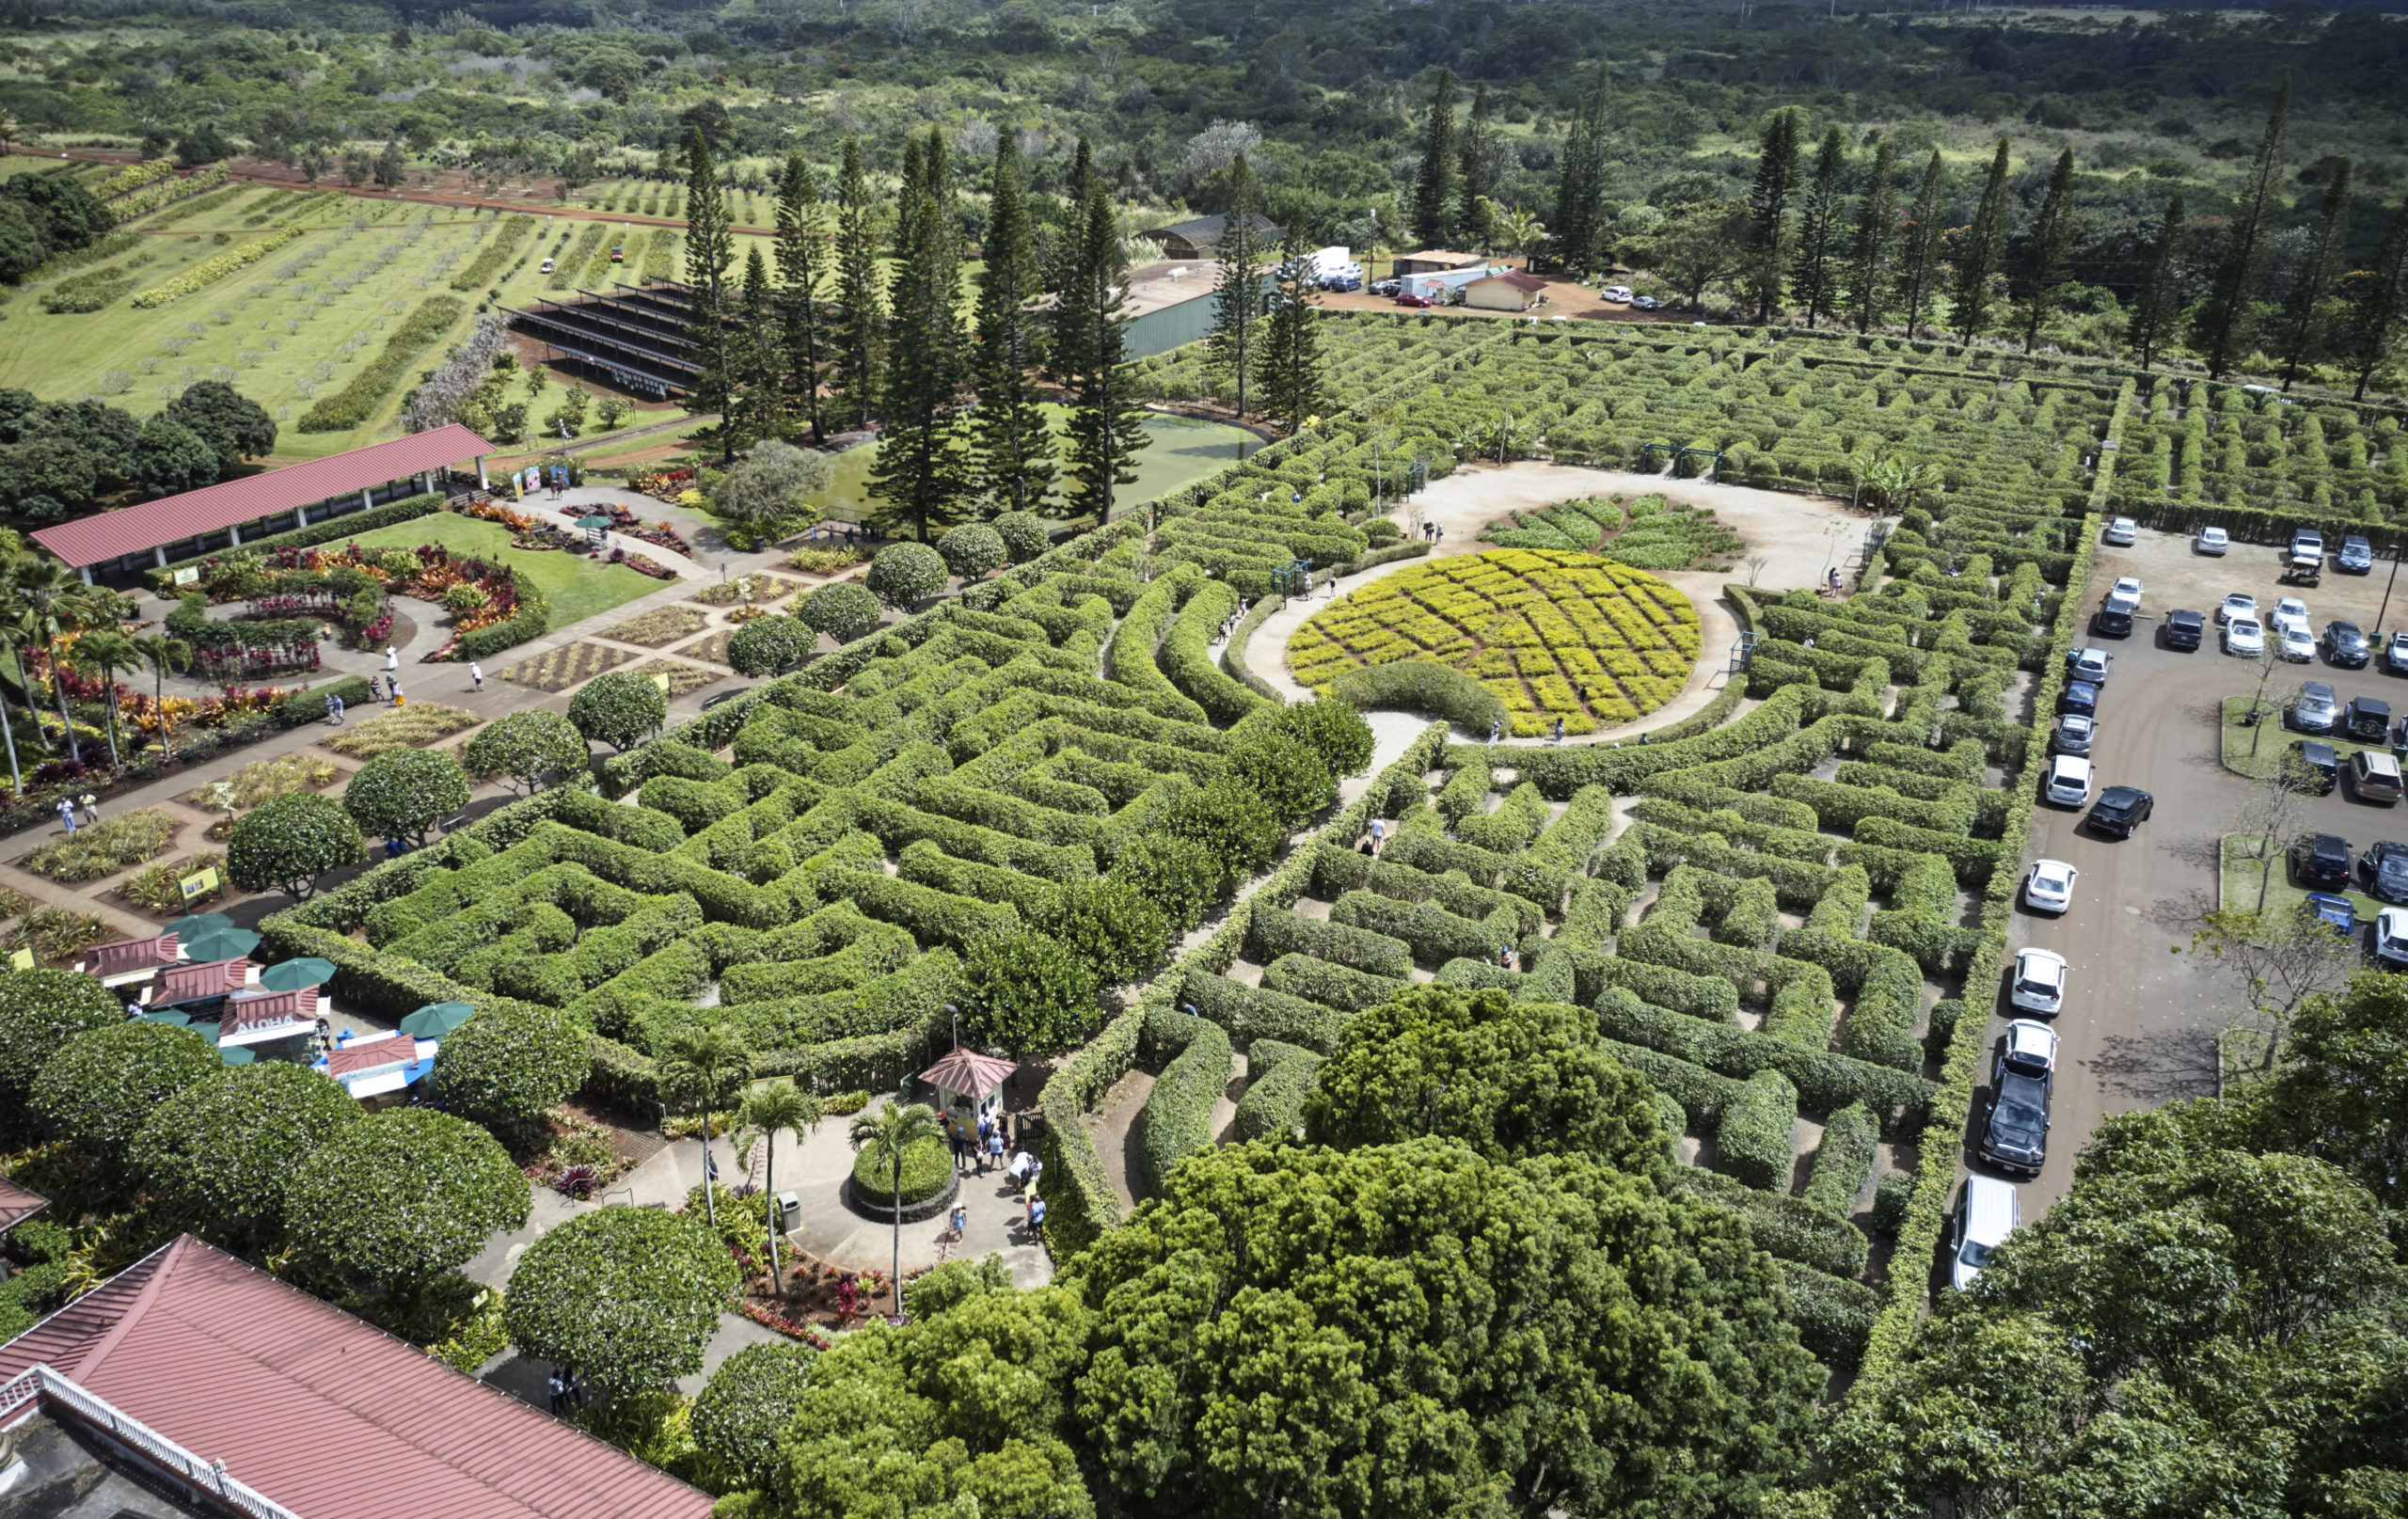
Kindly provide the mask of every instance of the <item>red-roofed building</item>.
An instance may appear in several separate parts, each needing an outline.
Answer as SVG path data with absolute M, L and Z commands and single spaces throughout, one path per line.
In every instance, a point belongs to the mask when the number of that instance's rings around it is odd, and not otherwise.
M 13 1429 L 35 1409 L 51 1420 L 105 1431 L 110 1410 L 139 1423 L 118 1442 L 178 1484 L 202 1489 L 217 1476 L 266 1500 L 266 1506 L 230 1504 L 238 1512 L 325 1519 L 706 1519 L 710 1496 L 192 1237 L 183 1235 L 0 1349 L 0 1429 Z
M 0 1234 L 21 1223 L 38 1214 L 49 1206 L 47 1198 L 4 1177 L 0 1177 Z
M 241 545 L 246 532 L 255 538 L 296 529 L 316 521 L 434 489 L 439 474 L 460 462 L 475 459 L 481 485 L 484 480 L 483 459 L 494 447 L 464 425 L 452 425 L 56 525 L 32 533 L 35 541 L 91 582 L 95 567 L 133 570 Z
M 148 1006 L 162 1007 L 225 998 L 248 987 L 256 975 L 255 969 L 246 958 L 169 966 L 158 973 L 141 999 Z
M 147 938 L 104 944 L 88 951 L 73 969 L 98 978 L 106 987 L 135 981 L 147 981 L 166 967 L 182 963 L 180 938 L 175 932 Z

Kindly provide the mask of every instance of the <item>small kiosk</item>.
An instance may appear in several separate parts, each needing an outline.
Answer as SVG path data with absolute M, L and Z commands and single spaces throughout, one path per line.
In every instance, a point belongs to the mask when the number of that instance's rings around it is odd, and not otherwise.
M 1004 1084 L 1018 1068 L 1015 1063 L 957 1048 L 919 1075 L 921 1080 L 937 1088 L 939 1114 L 974 1137 L 981 1117 L 1001 1122 L 1004 1109 L 1001 1094 Z

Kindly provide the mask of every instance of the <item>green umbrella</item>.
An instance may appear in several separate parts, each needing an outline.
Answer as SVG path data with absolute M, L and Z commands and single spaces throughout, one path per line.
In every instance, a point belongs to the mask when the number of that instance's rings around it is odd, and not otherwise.
M 246 955 L 260 943 L 260 936 L 255 932 L 229 927 L 202 933 L 183 942 L 183 948 L 189 961 L 200 963 L 227 960 Z
M 233 926 L 231 918 L 222 912 L 192 915 L 177 919 L 164 926 L 160 932 L 177 934 L 182 939 L 189 940 L 220 930 L 230 929 Z
M 227 1066 L 242 1066 L 254 1063 L 256 1056 L 252 1050 L 243 1047 L 226 1047 L 219 1050 L 221 1060 Z
M 155 1009 L 147 1009 L 136 1015 L 139 1020 L 178 1026 L 188 1026 L 191 1022 L 190 1014 L 181 1008 L 166 1007 Z
M 468 1019 L 476 1010 L 469 1005 L 459 1002 L 447 1002 L 422 1007 L 403 1020 L 400 1024 L 401 1031 L 420 1038 L 442 1038 Z
M 612 518 L 606 514 L 596 514 L 578 519 L 575 526 L 582 530 L 606 530 L 612 525 Z
M 269 967 L 261 975 L 260 986 L 271 990 L 299 990 L 322 986 L 330 979 L 336 969 L 332 961 L 314 957 L 297 958 Z
M 201 1021 L 189 1024 L 190 1029 L 215 1045 L 221 1032 L 221 1021 Z

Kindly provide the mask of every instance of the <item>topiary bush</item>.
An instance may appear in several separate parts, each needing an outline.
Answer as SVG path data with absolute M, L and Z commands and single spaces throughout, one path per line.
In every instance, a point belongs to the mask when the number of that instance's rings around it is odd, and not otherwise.
M 513 1341 L 527 1354 L 576 1368 L 580 1376 L 615 1394 L 659 1389 L 702 1369 L 704 1348 L 740 1285 L 740 1270 L 727 1249 L 697 1212 L 671 1213 L 634 1208 L 602 1208 L 569 1220 L 529 1246 L 513 1274 L 504 1312 Z
M 571 775 L 584 771 L 591 761 L 585 739 L 562 714 L 548 709 L 535 708 L 512 712 L 485 726 L 467 742 L 461 752 L 467 773 L 480 780 L 501 778 L 514 789 L 532 795 L 548 774 Z
M 1329 685 L 1327 697 L 1362 711 L 1401 710 L 1443 720 L 1461 729 L 1482 735 L 1510 717 L 1502 700 L 1483 684 L 1466 673 L 1426 660 L 1409 659 L 1387 664 L 1355 667 L 1338 675 Z
M 90 975 L 61 969 L 0 970 L 0 1096 L 8 1099 L 0 1107 L 22 1115 L 22 1106 L 44 1063 L 80 1035 L 122 1024 L 126 1016 L 115 994 Z
M 148 1021 L 123 1021 L 74 1036 L 49 1057 L 32 1082 L 29 1107 L 49 1131 L 90 1155 L 114 1157 L 124 1152 L 157 1108 L 186 1088 L 214 1077 L 225 1068 L 212 1041 L 194 1030 Z
M 722 1362 L 693 1403 L 689 1416 L 694 1444 L 739 1489 L 767 1489 L 784 1464 L 776 1443 L 800 1408 L 818 1353 L 809 1346 L 789 1341 L 749 1345 Z
M 757 678 L 773 674 L 800 663 L 816 649 L 816 630 L 789 616 L 772 615 L 751 620 L 736 630 L 727 642 L 727 661 L 740 674 Z
M 922 544 L 907 542 L 893 545 L 877 554 L 863 580 L 867 590 L 888 606 L 900 610 L 944 589 L 947 578 L 947 564 L 935 549 Z
M 882 613 L 879 598 L 858 581 L 840 581 L 817 587 L 800 599 L 796 606 L 796 617 L 808 628 L 826 633 L 841 643 L 866 633 L 878 624 Z
M 900 1201 L 907 1207 L 938 1195 L 952 1182 L 953 1163 L 947 1145 L 938 1138 L 922 1139 L 905 1152 L 901 1171 Z M 892 1207 L 896 1197 L 895 1177 L 891 1160 L 880 1165 L 873 1152 L 864 1148 L 857 1157 L 852 1170 L 856 1200 L 872 1209 Z
M 424 1108 L 402 1108 L 376 1113 L 343 1127 L 296 1167 L 286 1204 L 293 1237 L 303 1253 L 340 1272 L 392 1290 L 409 1287 L 456 1268 L 476 1255 L 495 1233 L 523 1226 L 531 1208 L 530 1182 L 489 1132 L 464 1119 Z
M 298 792 L 271 799 L 234 822 L 226 854 L 229 877 L 237 889 L 248 892 L 280 890 L 300 901 L 310 896 L 319 875 L 363 862 L 365 855 L 358 825 L 338 801 L 312 792 Z
M 490 1123 L 530 1119 L 553 1107 L 580 1086 L 592 1064 L 584 1027 L 561 1010 L 537 1004 L 517 1003 L 483 1008 L 444 1038 L 432 1080 L 434 1094 L 449 1110 Z
M 995 517 L 990 525 L 1002 541 L 1012 563 L 1023 563 L 1043 554 L 1052 546 L 1051 534 L 1044 521 L 1033 513 L 1022 511 L 1007 511 Z
M 467 809 L 469 797 L 467 780 L 459 763 L 447 753 L 406 748 L 388 751 L 373 757 L 352 777 L 343 793 L 342 805 L 363 831 L 381 838 L 403 837 L 422 847 L 429 833 L 439 822 Z
M 604 742 L 622 752 L 631 748 L 660 728 L 666 718 L 666 697 L 649 677 L 626 671 L 610 671 L 595 677 L 571 697 L 567 720 L 589 740 Z
M 210 1227 L 257 1236 L 279 1231 L 287 1219 L 287 1199 L 297 1169 L 335 1132 L 365 1116 L 357 1102 L 339 1084 L 306 1068 L 283 1061 L 261 1061 L 205 1077 L 170 1098 L 146 1118 L 129 1152 L 129 1160 L 147 1184 Z
M 997 529 L 986 524 L 964 524 L 944 533 L 937 545 L 938 553 L 951 573 L 966 580 L 978 578 L 1003 566 L 1006 562 L 1008 547 Z
M 1718 1163 L 1722 1169 L 1748 1185 L 1772 1191 L 1786 1191 L 1793 1164 L 1791 1131 L 1798 1109 L 1797 1088 L 1777 1070 L 1761 1070 L 1742 1084 L 1736 1098 L 1723 1111 L 1718 1130 Z

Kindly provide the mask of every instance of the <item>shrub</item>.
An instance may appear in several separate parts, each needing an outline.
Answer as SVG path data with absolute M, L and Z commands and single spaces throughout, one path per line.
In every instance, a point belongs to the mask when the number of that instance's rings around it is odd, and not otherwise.
M 1329 1006 L 1268 988 L 1252 988 L 1191 964 L 1180 980 L 1181 1007 L 1193 1006 L 1198 1014 L 1228 1030 L 1234 1044 L 1245 1048 L 1259 1039 L 1274 1039 L 1326 1053 L 1336 1049 L 1347 1016 Z
M 1895 1236 L 1906 1213 L 1914 1191 L 1914 1176 L 1906 1172 L 1891 1172 L 1883 1175 L 1877 1184 L 1871 1221 L 1875 1231 L 1885 1236 Z
M 425 1109 L 404 1108 L 375 1113 L 341 1128 L 296 1168 L 287 1197 L 295 1242 L 305 1253 L 339 1271 L 392 1290 L 414 1285 L 467 1262 L 499 1231 L 523 1226 L 531 1206 L 529 1181 L 489 1132 L 460 1118 Z
M 1870 1248 L 1864 1234 L 1850 1224 L 1815 1210 L 1798 1197 L 1751 1188 L 1724 1175 L 1693 1167 L 1679 1167 L 1671 1173 L 1674 1182 L 1688 1193 L 1739 1211 L 1758 1247 L 1779 1259 L 1796 1261 L 1833 1275 L 1851 1277 L 1863 1271 Z
M 808 628 L 830 635 L 841 643 L 870 630 L 881 616 L 879 598 L 862 584 L 848 580 L 822 585 L 807 593 L 797 602 L 795 616 Z
M 341 1128 L 364 1116 L 357 1103 L 340 1085 L 303 1067 L 282 1061 L 263 1061 L 204 1077 L 170 1098 L 145 1119 L 128 1156 L 144 1180 L 190 1214 L 238 1230 L 271 1233 L 286 1222 L 286 1201 L 296 1168 Z
M 1047 1055 L 1077 1045 L 1092 1035 L 1098 1017 L 1096 996 L 1101 983 L 1094 964 L 1050 934 L 1024 931 L 974 941 L 965 956 L 958 997 L 964 1034 L 973 1044 L 1003 1048 L 1018 1059 Z
M 1830 1115 L 1801 1196 L 1809 1205 L 1838 1217 L 1846 1218 L 1853 1211 L 1855 1200 L 1874 1167 L 1879 1128 L 1869 1108 L 1858 1102 Z
M 1180 796 L 1160 822 L 1164 831 L 1199 846 L 1220 863 L 1223 874 L 1221 891 L 1225 894 L 1266 866 L 1286 838 L 1286 829 L 1271 805 L 1249 790 L 1226 779 Z
M 628 671 L 610 671 L 600 674 L 581 688 L 571 700 L 567 719 L 586 739 L 604 742 L 623 752 L 660 728 L 666 718 L 666 698 L 650 678 Z
M 66 884 L 101 879 L 119 869 L 154 858 L 165 851 L 175 837 L 176 824 L 167 815 L 154 808 L 144 808 L 84 826 L 62 840 L 38 847 L 24 859 L 24 868 Z
M 1744 1183 L 1767 1190 L 1786 1190 L 1793 1163 L 1791 1130 L 1798 1112 L 1798 1089 L 1777 1070 L 1759 1070 L 1743 1084 L 1736 1100 L 1723 1110 L 1718 1131 L 1718 1161 L 1720 1166 Z
M 1371 974 L 1301 954 L 1281 956 L 1262 972 L 1262 988 L 1319 1003 L 1343 1013 L 1358 1012 L 1385 1002 L 1409 987 L 1411 982 L 1394 977 Z
M 586 741 L 563 715 L 547 709 L 532 708 L 508 713 L 475 735 L 461 749 L 467 773 L 481 779 L 502 778 L 515 789 L 532 795 L 547 775 L 582 773 L 591 762 Z
M 776 1442 L 800 1410 L 817 1352 L 808 1345 L 786 1341 L 748 1345 L 722 1362 L 693 1403 L 690 1416 L 692 1437 L 701 1453 L 743 1489 L 767 1490 L 784 1464 Z
M 296 430 L 304 434 L 347 431 L 364 424 L 418 356 L 453 325 L 463 309 L 462 303 L 446 295 L 428 298 L 391 332 L 376 357 L 362 366 L 341 390 L 320 399 L 296 421 Z
M 1327 697 L 1361 711 L 1402 710 L 1442 720 L 1462 730 L 1483 734 L 1508 721 L 1509 715 L 1502 700 L 1483 684 L 1466 673 L 1425 659 L 1408 659 L 1387 664 L 1356 667 L 1341 672 L 1328 685 Z
M 1800 1340 L 1811 1353 L 1834 1369 L 1845 1372 L 1854 1369 L 1861 1359 L 1881 1305 L 1880 1294 L 1861 1284 L 1821 1273 L 1800 1263 L 1782 1261 L 1782 1273 L 1793 1318 L 1798 1327 Z
M 614 1393 L 657 1389 L 702 1369 L 704 1348 L 740 1285 L 740 1271 L 724 1244 L 695 1212 L 671 1213 L 634 1208 L 604 1208 L 572 1218 L 530 1245 L 513 1274 L 503 1311 L 513 1340 L 529 1355 L 577 1368 L 579 1375 Z
M 727 640 L 726 660 L 739 674 L 756 678 L 770 675 L 797 666 L 813 653 L 816 646 L 816 631 L 792 617 L 774 614 L 746 622 Z
M 1169 942 L 1170 924 L 1159 906 L 1125 881 L 1107 878 L 1067 884 L 1052 894 L 1049 901 L 1032 916 L 1032 926 L 1054 937 L 1095 970 L 1103 986 L 1133 983 L 1158 964 Z
M 1245 730 L 1247 734 L 1266 733 L 1283 736 L 1304 744 L 1320 757 L 1333 777 L 1342 779 L 1362 774 L 1369 768 L 1375 748 L 1374 735 L 1357 708 L 1343 701 L 1319 700 L 1274 708 L 1255 718 Z
M 1427 904 L 1401 902 L 1370 892 L 1353 891 L 1343 894 L 1331 910 L 1329 923 L 1365 930 L 1407 943 L 1416 958 L 1439 964 L 1457 957 L 1474 958 L 1494 957 L 1501 941 L 1486 924 L 1466 919 Z
M 1336 783 L 1328 766 L 1314 749 L 1281 733 L 1258 733 L 1231 756 L 1228 783 L 1262 800 L 1287 828 L 1292 830 L 1327 808 L 1335 799 Z
M 945 562 L 936 550 L 922 544 L 907 542 L 892 545 L 876 555 L 864 578 L 865 587 L 883 603 L 899 610 L 943 590 L 948 576 Z
M 0 970 L 0 1108 L 19 1112 L 45 1062 L 83 1034 L 117 1026 L 126 1020 L 116 995 L 90 975 L 60 969 Z
M 489 1123 L 530 1119 L 558 1104 L 583 1083 L 591 1065 L 584 1028 L 562 1011 L 538 1005 L 519 1003 L 483 1007 L 441 1041 L 441 1053 L 433 1077 L 434 1094 L 448 1109 Z
M 459 763 L 449 754 L 415 749 L 398 749 L 376 756 L 353 776 L 345 789 L 341 804 L 363 831 L 383 838 L 402 837 L 423 847 L 428 833 L 441 821 L 467 809 L 469 798 L 467 782 Z
M 901 1203 L 907 1207 L 939 1195 L 952 1182 L 954 1168 L 947 1144 L 940 1138 L 924 1138 L 908 1149 L 901 1160 Z M 893 1207 L 897 1190 L 893 1160 L 882 1162 L 869 1149 L 858 1153 L 852 1170 L 856 1199 L 873 1209 Z
M 1248 1051 L 1248 1086 L 1237 1105 L 1231 1138 L 1238 1144 L 1260 1139 L 1284 1140 L 1297 1137 L 1303 1131 L 1305 1101 L 1325 1059 L 1319 1053 L 1276 1040 L 1261 1038 Z
M 978 579 L 1006 563 L 1008 548 L 1000 531 L 986 524 L 973 523 L 956 527 L 943 535 L 937 545 L 937 550 L 950 573 L 965 580 Z
M 211 1041 L 194 1030 L 148 1021 L 124 1021 L 76 1036 L 49 1055 L 31 1083 L 29 1108 L 47 1128 L 88 1155 L 113 1157 L 126 1152 L 143 1125 L 162 1104 L 188 1087 L 216 1076 L 224 1068 Z
M 1212 1146 L 1212 1115 L 1231 1076 L 1231 1045 L 1227 1033 L 1214 1023 L 1176 1013 L 1154 1013 L 1148 1016 L 1146 1031 L 1149 1043 L 1178 1048 L 1180 1052 L 1159 1077 L 1140 1114 L 1141 1155 L 1148 1189 L 1159 1192 L 1179 1160 Z
M 1198 925 L 1219 891 L 1224 871 L 1205 845 L 1163 831 L 1148 830 L 1130 841 L 1114 860 L 1109 876 L 1143 895 L 1163 912 L 1171 932 L 1183 932 Z
M 1024 563 L 1040 556 L 1052 546 L 1051 534 L 1043 520 L 1032 513 L 1022 511 L 1007 511 L 995 517 L 990 526 L 999 536 L 1011 562 L 1015 563 Z
M 316 878 L 329 871 L 358 863 L 365 858 L 358 826 L 341 805 L 317 793 L 300 792 L 274 798 L 234 822 L 227 851 L 228 877 L 239 891 L 281 890 L 298 901 L 310 896 Z
M 1354 927 L 1304 917 L 1294 912 L 1258 903 L 1249 915 L 1246 946 L 1249 957 L 1266 965 L 1290 953 L 1306 955 L 1374 974 L 1409 980 L 1412 959 L 1410 946 L 1395 938 Z

